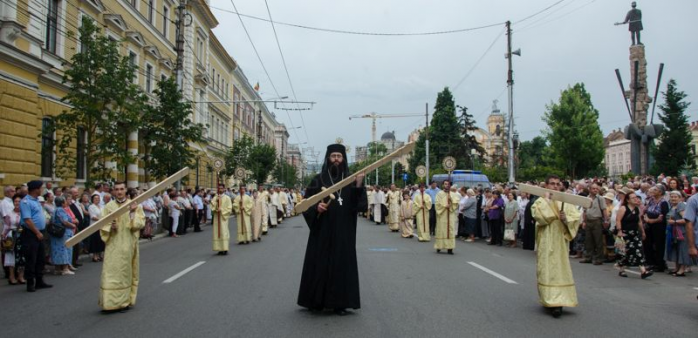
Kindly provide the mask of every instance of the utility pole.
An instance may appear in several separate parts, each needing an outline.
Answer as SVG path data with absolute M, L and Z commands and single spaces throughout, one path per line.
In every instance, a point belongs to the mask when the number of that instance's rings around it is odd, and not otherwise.
M 512 57 L 512 40 L 511 21 L 506 21 L 507 39 L 507 47 L 508 69 L 508 77 L 507 81 L 509 114 L 508 119 L 509 124 L 508 127 L 508 146 L 509 150 L 508 157 L 508 177 L 509 184 L 515 184 L 514 159 L 514 142 L 513 137 L 514 131 L 513 124 L 514 126 L 513 111 L 513 86 L 514 82 L 513 80 Z
M 175 69 L 177 86 L 181 93 L 183 90 L 184 52 L 184 42 L 185 44 L 184 35 L 184 22 L 186 6 L 186 0 L 180 0 L 177 9 L 176 34 L 176 42 L 175 49 L 177 57 L 176 60 L 176 65 Z
M 429 128 L 428 107 L 428 103 L 426 103 L 425 112 L 425 117 L 426 121 L 425 128 L 425 135 L 426 143 L 425 141 L 426 147 L 425 145 L 426 153 L 426 184 L 428 185 L 430 182 L 429 169 L 430 171 L 429 162 Z

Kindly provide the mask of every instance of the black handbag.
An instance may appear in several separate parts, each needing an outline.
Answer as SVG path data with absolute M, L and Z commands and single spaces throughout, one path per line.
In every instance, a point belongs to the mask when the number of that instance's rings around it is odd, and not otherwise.
M 53 222 L 50 222 L 47 226 L 47 230 L 48 234 L 54 237 L 60 238 L 64 236 L 65 234 L 66 229 L 64 225 L 62 224 L 57 223 Z

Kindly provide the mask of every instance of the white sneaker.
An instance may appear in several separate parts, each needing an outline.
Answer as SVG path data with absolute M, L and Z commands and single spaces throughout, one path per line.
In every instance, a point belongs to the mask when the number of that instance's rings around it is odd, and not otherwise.
M 62 275 L 75 275 L 75 273 L 69 270 L 64 270 L 66 271 L 62 271 L 61 274 Z
M 466 242 L 474 242 L 474 240 L 469 238 L 464 241 Z

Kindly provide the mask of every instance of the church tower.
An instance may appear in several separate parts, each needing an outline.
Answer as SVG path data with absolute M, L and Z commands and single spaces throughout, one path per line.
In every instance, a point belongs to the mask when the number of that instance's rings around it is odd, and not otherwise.
M 506 164 L 506 157 L 508 153 L 508 149 L 506 139 L 507 130 L 505 117 L 497 106 L 498 100 L 493 101 L 492 111 L 487 120 L 487 128 L 490 136 L 489 143 L 484 147 L 489 158 L 490 165 Z

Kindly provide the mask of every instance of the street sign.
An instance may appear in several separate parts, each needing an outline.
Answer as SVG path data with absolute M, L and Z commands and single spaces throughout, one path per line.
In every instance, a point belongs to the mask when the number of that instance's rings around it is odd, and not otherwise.
M 407 181 L 408 179 L 408 175 L 409 174 L 405 173 L 403 175 L 403 181 Z

